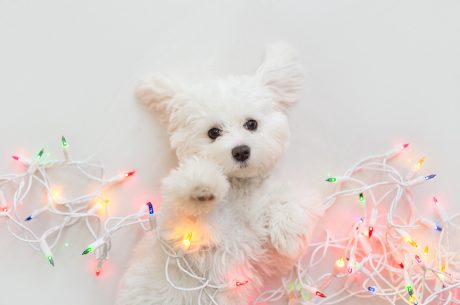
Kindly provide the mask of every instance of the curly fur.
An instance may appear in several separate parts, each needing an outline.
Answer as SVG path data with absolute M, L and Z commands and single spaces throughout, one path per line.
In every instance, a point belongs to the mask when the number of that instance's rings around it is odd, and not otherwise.
M 220 305 L 244 305 L 261 289 L 265 278 L 280 275 L 288 271 L 300 254 L 305 249 L 314 218 L 311 209 L 315 200 L 300 189 L 291 189 L 285 181 L 280 181 L 271 175 L 274 166 L 288 145 L 290 136 L 286 110 L 298 100 L 303 81 L 302 68 L 296 51 L 283 43 L 268 47 L 265 58 L 254 76 L 235 76 L 187 85 L 167 76 L 154 76 L 137 88 L 136 95 L 138 99 L 159 114 L 169 133 L 171 146 L 178 156 L 179 164 L 162 182 L 162 199 L 158 222 L 162 238 L 179 250 L 185 232 L 194 232 L 191 246 L 187 253 L 187 258 L 197 273 L 217 283 L 227 283 L 231 286 L 235 281 L 248 280 L 249 284 L 218 292 L 216 299 Z M 145 236 L 136 249 L 129 267 L 122 281 L 117 305 L 197 305 L 197 293 L 179 291 L 170 286 L 164 277 L 165 256 L 154 233 Z M 232 156 L 231 150 L 238 145 L 248 145 L 251 150 L 249 159 L 244 162 L 236 162 Z M 184 276 L 173 263 L 170 270 L 174 280 L 184 287 L 197 286 L 196 282 Z M 214 127 L 220 128 L 223 134 L 215 140 L 208 138 L 208 130 Z M 259 123 L 257 130 L 253 131 L 243 128 L 245 122 L 251 118 Z

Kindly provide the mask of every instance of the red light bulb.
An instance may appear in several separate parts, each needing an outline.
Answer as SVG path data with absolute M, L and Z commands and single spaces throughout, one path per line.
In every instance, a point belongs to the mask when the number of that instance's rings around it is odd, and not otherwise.
M 134 170 L 130 171 L 124 174 L 125 177 L 129 177 L 133 176 L 136 172 L 137 171 Z
M 374 230 L 373 226 L 370 226 L 368 232 L 368 237 L 371 238 L 373 234 Z
M 12 155 L 12 158 L 17 161 L 21 160 L 20 159 L 20 157 L 16 155 Z
M 248 283 L 247 279 L 246 281 L 242 282 L 237 281 L 236 284 L 237 287 L 242 286 Z
M 315 295 L 323 298 L 326 298 L 326 295 L 323 293 L 319 291 L 316 291 Z

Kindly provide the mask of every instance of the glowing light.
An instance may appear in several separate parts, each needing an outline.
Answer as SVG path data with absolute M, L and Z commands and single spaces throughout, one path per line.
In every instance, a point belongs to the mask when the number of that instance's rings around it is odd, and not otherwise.
M 436 177 L 438 175 L 434 174 L 430 174 L 432 175 L 428 175 L 423 178 L 426 180 L 430 180 Z
M 32 220 L 33 217 L 31 216 L 33 215 L 29 215 L 25 220 L 25 221 L 29 221 Z
M 447 268 L 446 264 L 443 264 L 440 269 L 441 272 L 445 273 Z
M 192 236 L 192 232 L 189 232 L 184 235 L 184 238 L 182 242 L 184 249 L 186 250 L 190 248 Z
M 47 258 L 50 264 L 54 267 L 54 260 L 52 256 L 48 256 Z
M 347 268 L 347 272 L 350 274 L 353 272 L 353 268 L 351 266 Z
M 416 166 L 415 164 L 416 169 L 420 169 L 422 165 L 423 165 L 425 161 L 425 157 L 423 157 L 417 161 Z
M 132 176 L 137 172 L 134 170 L 127 172 L 123 175 L 126 177 L 131 177 Z
M 416 248 L 418 248 L 418 244 L 414 241 L 408 236 L 405 236 L 404 238 L 405 242 L 406 242 L 412 246 Z
M 8 213 L 8 207 L 2 207 L 1 210 L 6 213 L 7 211 Z
M 64 136 L 62 136 L 61 139 L 61 145 L 63 149 L 66 149 L 70 146 L 68 142 Z
M 415 255 L 415 261 L 416 259 L 417 263 L 421 264 L 419 263 L 422 263 L 422 261 L 419 255 Z
M 370 286 L 366 289 L 370 292 L 375 293 L 376 291 L 376 287 L 374 286 Z
M 442 226 L 441 226 L 437 224 L 436 223 L 434 229 L 437 231 L 441 232 L 443 230 Z
M 44 149 L 42 148 L 37 154 L 37 158 L 38 160 L 42 159 L 42 158 L 44 154 Z
M 429 250 L 428 246 L 427 245 L 424 249 L 424 255 L 427 256 L 428 256 Z
M 245 285 L 249 282 L 248 281 L 247 279 L 246 281 L 242 282 L 237 281 L 235 285 L 238 287 L 241 286 Z
M 406 288 L 410 296 L 414 295 L 413 294 L 413 290 L 412 285 L 406 285 Z
M 374 230 L 373 226 L 370 226 L 368 230 L 368 237 L 371 238 L 373 234 Z
M 98 277 L 99 277 L 101 273 L 101 269 L 97 268 L 95 272 L 97 278 Z
M 366 202 L 365 198 L 363 193 L 360 193 L 359 196 L 359 200 L 362 206 L 363 204 L 363 207 Z
M 12 158 L 17 161 L 20 161 L 20 157 L 16 155 L 12 155 Z
M 82 255 L 85 255 L 94 251 L 95 250 L 91 247 L 89 247 L 85 249 L 82 253 Z
M 336 260 L 336 266 L 340 268 L 343 268 L 345 264 L 345 260 L 342 256 L 340 259 Z
M 409 147 L 410 144 L 408 143 L 404 143 L 406 144 L 401 145 L 401 149 L 407 149 L 405 148 Z
M 51 193 L 51 197 L 55 202 L 58 198 L 59 200 L 60 195 L 59 197 L 59 191 L 55 190 L 54 189 Z
M 98 239 L 91 244 L 83 251 L 82 255 L 85 255 L 92 252 L 102 246 L 106 244 L 106 242 L 104 238 L 99 238 L 101 239 Z
M 326 295 L 323 293 L 319 291 L 317 291 L 316 290 L 315 295 L 323 298 L 326 298 Z
M 337 180 L 337 178 L 333 177 L 331 177 L 325 180 L 326 181 L 331 183 L 335 183 Z
M 404 269 L 404 265 L 401 261 L 399 264 L 400 268 Z
M 414 305 L 417 305 L 418 303 L 418 302 L 415 295 L 411 295 L 413 296 L 410 296 L 409 301 L 411 303 Z
M 433 197 L 433 201 L 435 204 L 435 205 L 439 207 L 439 202 L 437 198 L 435 197 Z

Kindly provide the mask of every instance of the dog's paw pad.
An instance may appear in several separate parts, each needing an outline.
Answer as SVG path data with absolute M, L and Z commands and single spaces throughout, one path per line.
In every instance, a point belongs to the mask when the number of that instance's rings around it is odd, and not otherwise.
M 215 196 L 208 187 L 197 187 L 193 192 L 192 197 L 191 195 L 192 200 L 205 203 L 205 202 L 209 202 L 214 200 L 215 198 Z

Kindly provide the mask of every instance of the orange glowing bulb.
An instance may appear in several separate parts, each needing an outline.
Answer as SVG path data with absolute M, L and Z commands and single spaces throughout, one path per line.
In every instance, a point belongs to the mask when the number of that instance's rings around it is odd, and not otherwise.
M 343 257 L 339 258 L 341 259 L 336 260 L 336 266 L 340 268 L 343 268 L 345 264 L 345 261 Z
M 416 169 L 420 169 L 422 165 L 423 165 L 425 161 L 425 157 L 423 157 L 417 161 L 416 166 L 415 164 Z
M 190 248 L 192 236 L 192 232 L 189 232 L 184 235 L 184 238 L 182 242 L 184 249 L 186 250 Z

